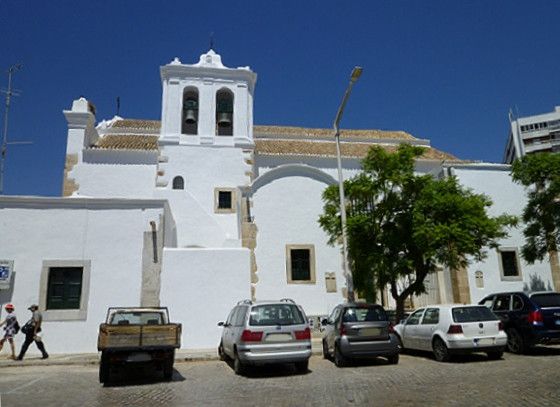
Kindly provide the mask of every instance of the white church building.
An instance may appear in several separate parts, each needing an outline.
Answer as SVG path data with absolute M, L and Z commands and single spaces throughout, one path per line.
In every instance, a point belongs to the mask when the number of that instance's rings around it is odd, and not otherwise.
M 217 324 L 239 300 L 250 298 L 254 300 L 292 298 L 303 306 L 308 316 L 326 315 L 334 305 L 344 301 L 346 291 L 340 247 L 327 246 L 328 238 L 316 222 L 323 209 L 321 195 L 326 186 L 337 183 L 335 145 L 332 130 L 253 125 L 253 98 L 257 77 L 248 67 L 230 68 L 223 65 L 220 56 L 210 49 L 196 64 L 184 64 L 176 58 L 160 70 L 163 91 L 161 121 L 115 118 L 97 122 L 94 105 L 82 97 L 63 113 L 69 125 L 62 197 L 0 196 L 0 304 L 13 303 L 20 321 L 26 321 L 28 304 L 38 303 L 44 316 L 44 339 L 49 353 L 96 352 L 97 326 L 104 320 L 108 306 L 168 306 L 172 320 L 183 324 L 182 348 L 215 348 L 221 332 Z M 462 184 L 493 199 L 492 216 L 506 212 L 519 216 L 526 200 L 523 188 L 511 182 L 508 165 L 465 162 L 431 147 L 429 140 L 418 139 L 403 131 L 347 130 L 341 133 L 344 178 L 353 177 L 360 169 L 360 161 L 373 144 L 393 151 L 401 142 L 425 147 L 425 153 L 417 162 L 416 171 L 437 176 L 457 176 Z M 523 239 L 521 229 L 514 229 L 498 250 L 489 250 L 487 259 L 462 270 L 441 269 L 429 278 L 427 295 L 414 299 L 412 306 L 440 302 L 476 302 L 492 291 L 519 290 L 541 284 L 550 286 L 553 281 L 548 263 L 525 264 L 519 255 Z M 391 298 L 384 297 L 385 307 L 392 308 Z

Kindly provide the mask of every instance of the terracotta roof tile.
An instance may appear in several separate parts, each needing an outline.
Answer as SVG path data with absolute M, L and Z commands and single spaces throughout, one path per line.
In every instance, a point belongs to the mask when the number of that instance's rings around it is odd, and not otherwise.
M 291 140 L 257 140 L 255 142 L 255 153 L 263 155 L 294 155 L 311 156 L 336 157 L 336 144 L 334 142 L 326 142 Z M 369 143 L 352 143 L 346 142 L 341 144 L 341 154 L 343 157 L 358 158 L 364 158 L 371 147 L 377 144 Z M 452 155 L 430 147 L 425 147 L 425 152 L 421 158 L 432 160 L 441 160 L 458 161 L 458 159 Z M 388 151 L 396 151 L 397 145 L 379 145 Z
M 116 128 L 125 128 L 140 129 L 144 129 L 159 130 L 161 125 L 160 121 L 156 120 L 151 120 L 129 119 L 124 119 L 120 120 L 116 120 L 111 127 Z
M 119 134 L 109 134 L 99 139 L 96 144 L 91 147 L 93 149 L 118 150 L 144 150 L 149 151 L 154 150 L 158 151 L 158 136 L 136 135 L 131 135 L 127 134 L 123 135 Z
M 257 125 L 253 127 L 256 138 L 259 135 L 283 135 L 309 137 L 333 137 L 333 129 L 313 128 L 308 128 L 285 126 L 264 126 Z M 341 138 L 356 138 L 379 139 L 391 139 L 416 140 L 416 138 L 409 134 L 403 131 L 389 131 L 372 129 L 364 130 L 358 130 L 346 129 L 340 131 Z

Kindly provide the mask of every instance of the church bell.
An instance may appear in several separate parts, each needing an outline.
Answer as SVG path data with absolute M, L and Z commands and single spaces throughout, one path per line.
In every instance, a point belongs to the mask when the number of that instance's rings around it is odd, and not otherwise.
M 227 100 L 220 100 L 217 105 L 217 122 L 218 126 L 223 127 L 228 127 L 232 126 L 233 114 L 233 110 L 232 101 L 225 99 Z
M 185 108 L 185 122 L 189 124 L 192 124 L 197 122 L 197 112 L 198 108 L 196 100 L 186 100 L 184 110 Z
M 232 113 L 230 112 L 219 112 L 218 115 L 218 125 L 222 127 L 227 127 L 231 126 L 232 120 Z

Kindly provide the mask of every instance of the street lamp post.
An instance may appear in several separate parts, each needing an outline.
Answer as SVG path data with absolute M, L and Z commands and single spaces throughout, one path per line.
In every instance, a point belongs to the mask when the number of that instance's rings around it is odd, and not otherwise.
M 340 142 L 340 134 L 339 123 L 343 115 L 344 109 L 354 84 L 358 79 L 362 72 L 362 68 L 357 66 L 352 71 L 349 83 L 337 112 L 336 117 L 333 124 L 335 135 L 337 159 L 339 192 L 342 233 L 343 255 L 343 271 L 346 278 L 347 290 L 347 302 L 354 302 L 355 299 L 353 281 L 353 277 L 349 266 L 346 224 L 346 210 L 341 159 Z

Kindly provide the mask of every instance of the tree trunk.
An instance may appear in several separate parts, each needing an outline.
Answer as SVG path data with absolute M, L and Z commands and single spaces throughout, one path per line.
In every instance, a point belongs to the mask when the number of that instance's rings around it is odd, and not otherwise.
M 553 283 L 553 287 L 557 292 L 560 291 L 560 264 L 559 260 L 558 251 L 556 250 L 553 250 L 549 251 L 549 257 L 551 272 Z
M 406 298 L 407 297 L 397 296 L 399 297 L 395 298 L 396 304 L 396 323 L 398 324 L 403 318 L 404 320 L 404 306 Z

